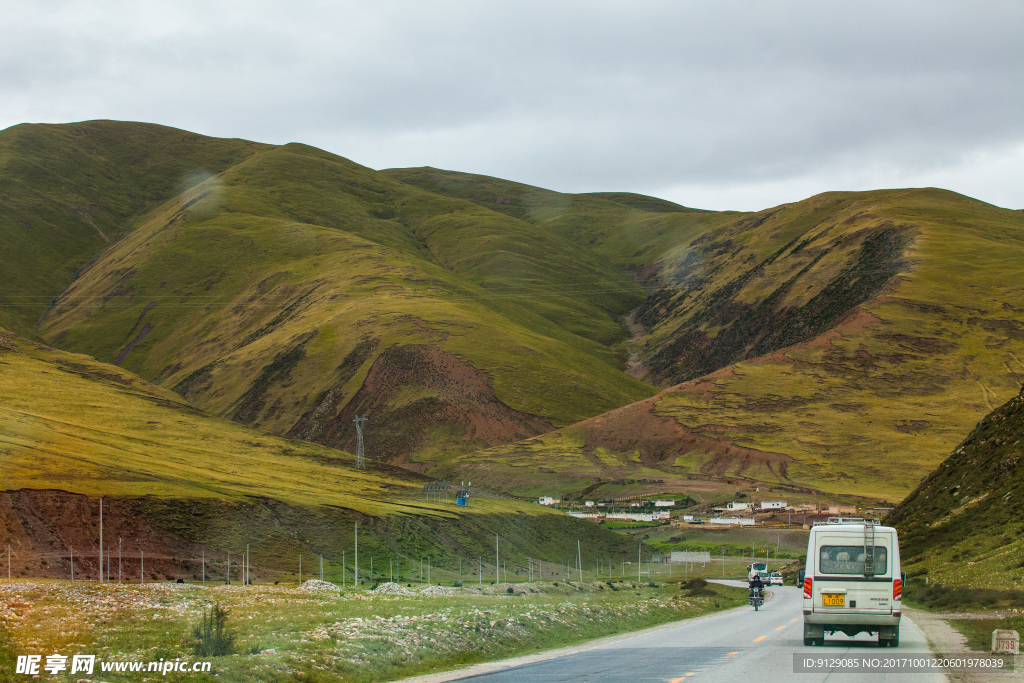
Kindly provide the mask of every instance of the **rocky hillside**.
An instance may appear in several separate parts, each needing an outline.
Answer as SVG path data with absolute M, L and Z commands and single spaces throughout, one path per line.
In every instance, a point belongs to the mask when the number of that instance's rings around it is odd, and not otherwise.
M 952 452 L 894 511 L 888 521 L 900 529 L 904 560 L 909 573 L 952 585 L 985 588 L 1024 588 L 1024 430 L 1024 392 L 1023 388 L 1015 397 L 986 416 Z
M 460 457 L 453 466 L 470 470 L 477 478 L 531 492 L 566 478 L 576 487 L 631 477 L 683 482 L 693 478 L 713 478 L 752 488 L 767 485 L 899 501 L 980 418 L 1017 392 L 1024 374 L 1024 215 L 941 190 L 895 190 L 858 193 L 830 193 L 746 217 L 734 218 L 697 235 L 664 259 L 647 280 L 655 288 L 635 315 L 638 330 L 633 347 L 640 375 L 656 381 L 679 381 L 656 396 L 529 440 Z M 523 475 L 542 468 L 551 476 L 530 478 Z

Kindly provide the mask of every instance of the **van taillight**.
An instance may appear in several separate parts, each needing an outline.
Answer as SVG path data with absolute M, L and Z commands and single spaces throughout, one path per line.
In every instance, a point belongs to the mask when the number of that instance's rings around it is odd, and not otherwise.
M 812 596 L 812 591 L 813 579 L 809 577 L 804 579 L 803 594 L 804 599 L 810 599 Z
M 901 601 L 902 597 L 903 581 L 900 579 L 895 579 L 893 582 L 893 601 Z

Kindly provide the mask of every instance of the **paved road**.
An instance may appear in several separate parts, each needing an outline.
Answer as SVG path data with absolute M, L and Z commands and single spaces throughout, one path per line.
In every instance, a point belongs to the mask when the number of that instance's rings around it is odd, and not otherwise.
M 896 681 L 934 682 L 947 680 L 940 674 L 840 673 L 836 672 L 794 673 L 794 654 L 833 657 L 886 655 L 929 652 L 924 636 L 905 616 L 901 625 L 901 646 L 896 649 L 878 647 L 877 639 L 863 634 L 853 638 L 842 635 L 827 637 L 824 648 L 803 646 L 801 591 L 794 587 L 774 587 L 772 598 L 756 613 L 749 606 L 682 622 L 677 625 L 560 657 L 461 679 L 477 682 L 520 681 L 798 681 L 840 681 L 844 683 Z

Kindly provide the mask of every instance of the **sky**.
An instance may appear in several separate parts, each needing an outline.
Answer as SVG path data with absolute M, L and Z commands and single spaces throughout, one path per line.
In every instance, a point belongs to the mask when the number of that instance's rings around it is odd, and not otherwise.
M 490 175 L 566 192 L 632 191 L 704 209 L 759 210 L 826 191 L 933 186 L 949 189 L 1007 208 L 1024 209 L 1024 2 L 979 0 L 750 2 L 498 0 L 313 1 L 87 2 L 5 0 L 0 25 L 0 129 L 23 122 L 57 123 L 101 118 L 159 123 L 213 136 L 245 138 L 269 143 L 304 142 L 375 168 L 426 166 Z

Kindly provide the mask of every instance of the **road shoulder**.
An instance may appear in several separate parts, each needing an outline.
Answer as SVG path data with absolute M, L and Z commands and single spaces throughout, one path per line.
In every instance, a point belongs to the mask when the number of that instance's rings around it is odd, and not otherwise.
M 954 655 L 970 653 L 981 654 L 990 654 L 971 650 L 967 643 L 967 638 L 953 627 L 948 620 L 952 618 L 960 618 L 964 616 L 931 612 L 919 609 L 903 607 L 904 615 L 913 622 L 924 635 L 931 650 L 937 655 Z M 950 672 L 945 674 L 949 681 L 959 683 L 1000 683 L 1012 680 L 1022 680 L 1021 672 L 992 672 L 963 674 Z

